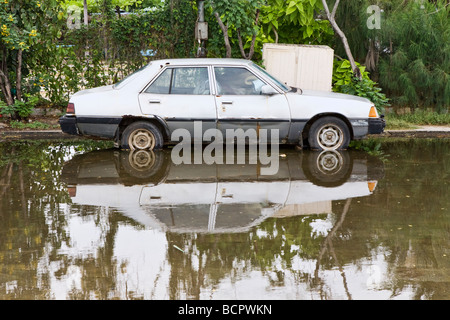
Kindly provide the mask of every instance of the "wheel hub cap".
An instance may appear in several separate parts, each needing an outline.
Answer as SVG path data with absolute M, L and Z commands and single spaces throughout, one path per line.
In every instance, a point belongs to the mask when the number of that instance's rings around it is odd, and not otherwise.
M 332 126 L 325 126 L 320 130 L 319 135 L 319 141 L 322 147 L 326 149 L 333 149 L 339 147 L 342 142 L 343 137 L 342 133 L 339 128 Z
M 155 162 L 155 156 L 153 152 L 152 151 L 142 150 L 132 150 L 129 155 L 129 159 L 130 163 L 134 169 L 139 170 L 147 170 L 153 166 Z
M 129 144 L 130 148 L 133 149 L 153 149 L 153 148 L 155 144 L 155 140 L 153 134 L 146 130 L 138 130 L 136 131 L 130 135 Z
M 337 172 L 342 168 L 343 162 L 342 156 L 336 151 L 325 151 L 320 154 L 320 155 L 317 160 L 317 166 L 322 173 L 327 174 L 333 174 Z

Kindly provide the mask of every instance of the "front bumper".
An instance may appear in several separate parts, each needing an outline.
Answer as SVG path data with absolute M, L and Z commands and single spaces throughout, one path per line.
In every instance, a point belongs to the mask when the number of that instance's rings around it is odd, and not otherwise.
M 65 133 L 73 135 L 78 135 L 79 133 L 77 125 L 77 121 L 75 116 L 71 116 L 65 115 L 61 117 L 60 116 L 59 122 L 62 132 Z
M 368 131 L 369 134 L 380 134 L 384 132 L 384 127 L 385 129 L 386 123 L 384 118 L 383 116 L 379 118 L 369 118 L 368 123 L 369 124 Z

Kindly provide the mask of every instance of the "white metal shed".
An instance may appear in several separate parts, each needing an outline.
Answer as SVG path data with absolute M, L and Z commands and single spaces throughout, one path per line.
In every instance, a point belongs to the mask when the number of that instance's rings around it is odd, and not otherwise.
M 334 50 L 327 46 L 319 45 L 276 44 L 274 43 L 266 43 L 263 47 L 263 63 L 267 71 L 286 83 L 290 86 L 308 90 L 323 91 L 332 91 L 332 79 Z

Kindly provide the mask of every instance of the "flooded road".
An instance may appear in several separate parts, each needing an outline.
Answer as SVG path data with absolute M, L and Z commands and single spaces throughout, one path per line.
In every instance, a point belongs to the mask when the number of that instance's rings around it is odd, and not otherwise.
M 427 300 L 450 299 L 450 140 L 415 140 L 383 140 L 375 153 L 356 150 L 322 153 L 281 148 L 275 175 L 261 175 L 262 164 L 250 162 L 251 154 L 245 154 L 245 161 L 232 164 L 174 164 L 170 148 L 160 152 L 134 152 L 120 151 L 103 142 L 77 141 L 0 142 L 0 299 L 93 299 L 200 299 L 333 300 L 382 299 Z

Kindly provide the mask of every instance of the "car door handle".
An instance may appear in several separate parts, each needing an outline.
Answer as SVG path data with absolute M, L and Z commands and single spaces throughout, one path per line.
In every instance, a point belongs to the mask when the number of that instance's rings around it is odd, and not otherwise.
M 222 104 L 233 104 L 233 101 L 229 100 L 226 100 L 222 101 Z
M 162 102 L 161 101 L 157 99 L 152 99 L 148 101 L 150 102 L 148 103 L 154 104 Z

